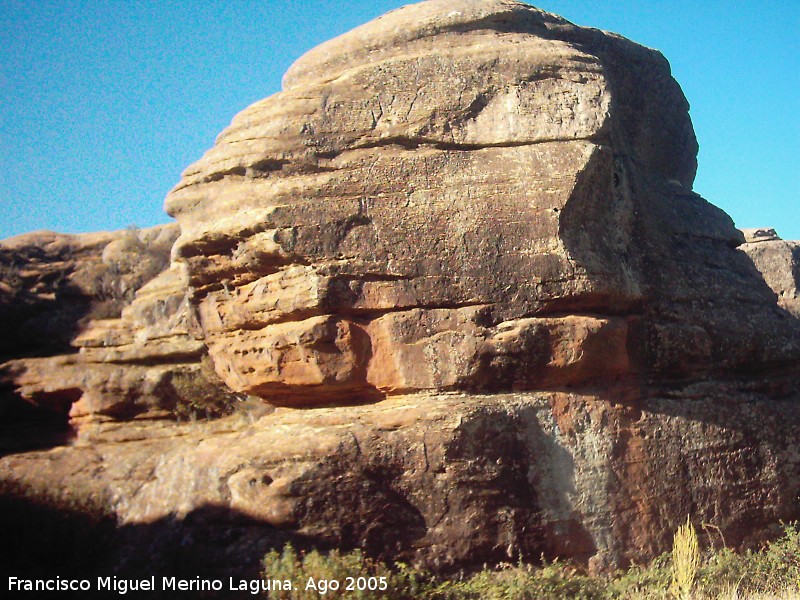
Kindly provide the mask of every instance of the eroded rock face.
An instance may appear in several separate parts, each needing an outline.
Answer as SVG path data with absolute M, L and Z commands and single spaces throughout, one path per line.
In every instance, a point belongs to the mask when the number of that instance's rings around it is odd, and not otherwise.
M 781 240 L 773 230 L 754 230 L 758 232 L 768 232 L 760 235 L 751 235 L 746 244 L 742 245 L 741 249 L 751 258 L 755 266 L 763 276 L 765 281 L 777 296 L 778 304 L 796 317 L 800 318 L 800 249 L 800 242 Z
M 770 292 L 735 247 L 745 240 L 726 215 L 691 192 L 697 147 L 685 100 L 662 55 L 612 34 L 583 28 L 518 2 L 432 1 L 400 9 L 317 48 L 298 60 L 284 77 L 284 91 L 244 110 L 168 196 L 165 208 L 182 223 L 174 257 L 187 265 L 208 347 L 219 375 L 230 388 L 280 404 L 321 404 L 403 391 L 446 389 L 536 389 L 573 385 L 639 372 L 661 376 L 682 371 L 729 369 L 752 363 L 794 360 L 800 355 L 800 329 L 779 315 Z M 733 330 L 729 324 L 744 315 L 748 321 Z
M 119 522 L 122 556 L 136 543 L 141 569 L 158 573 L 174 554 L 190 553 L 196 572 L 222 568 L 222 576 L 246 567 L 255 573 L 265 549 L 291 539 L 296 545 L 362 547 L 372 554 L 443 571 L 490 562 L 572 557 L 599 570 L 649 559 L 670 546 L 675 527 L 690 514 L 696 521 L 720 527 L 728 544 L 736 545 L 766 531 L 768 524 L 796 516 L 800 481 L 800 457 L 797 453 L 799 402 L 779 402 L 780 418 L 769 390 L 744 389 L 739 381 L 665 389 L 633 407 L 608 401 L 620 393 L 590 395 L 562 392 L 470 396 L 465 394 L 400 396 L 372 405 L 299 411 L 284 408 L 250 423 L 240 415 L 205 424 L 169 425 L 154 423 L 108 426 L 88 443 L 0 460 L 0 486 L 7 494 L 9 482 L 24 482 L 30 493 L 56 506 L 76 506 L 92 500 Z M 208 544 L 212 554 L 190 552 L 196 544 Z M 119 565 L 120 557 L 103 557 Z M 260 547 L 252 544 L 255 531 Z
M 48 232 L 35 232 L 0 241 L 0 266 L 3 276 L 0 282 L 0 316 L 4 333 L 0 342 L 0 357 L 19 356 L 23 354 L 50 355 L 68 350 L 74 337 L 92 319 L 115 316 L 130 302 L 139 287 L 167 267 L 171 247 L 179 233 L 178 227 L 174 224 L 148 229 L 71 235 Z
M 213 413 L 231 397 L 208 364 L 204 367 L 205 346 L 189 300 L 189 291 L 181 265 L 169 267 L 169 251 L 179 232 L 176 224 L 144 230 L 73 235 L 38 233 L 5 240 L 0 247 L 5 266 L 17 276 L 9 278 L 3 289 L 9 305 L 3 316 L 9 324 L 9 354 L 16 357 L 0 365 L 0 383 L 35 406 L 55 415 L 67 415 L 74 429 L 107 418 L 126 420 L 138 416 L 174 415 L 183 412 Z M 0 402 L 4 412 L 15 413 L 13 396 L 7 393 Z M 13 346 L 15 338 L 27 340 Z
M 108 560 L 161 563 L 176 548 L 209 547 L 185 562 L 201 569 L 256 563 L 265 547 L 289 540 L 312 546 L 362 546 L 374 553 L 444 570 L 488 562 L 556 556 L 581 560 L 598 571 L 650 558 L 670 547 L 673 529 L 687 517 L 719 527 L 730 545 L 758 537 L 775 521 L 799 518 L 800 325 L 796 308 L 797 244 L 764 240 L 773 234 L 737 231 L 728 216 L 691 191 L 697 148 L 685 99 L 661 54 L 612 34 L 582 27 L 514 1 L 432 0 L 393 12 L 307 53 L 286 74 L 283 91 L 244 110 L 200 161 L 188 168 L 165 204 L 181 225 L 170 265 L 138 290 L 122 310 L 96 318 L 67 340 L 75 352 L 8 361 L 5 378 L 32 402 L 62 402 L 82 431 L 72 446 L 0 459 L 0 491 L 17 504 L 34 497 L 54 508 L 88 506 L 113 521 L 121 555 Z M 181 405 L 215 414 L 245 395 L 241 415 L 189 426 L 173 422 Z M 104 238 L 90 247 L 94 262 L 122 251 Z

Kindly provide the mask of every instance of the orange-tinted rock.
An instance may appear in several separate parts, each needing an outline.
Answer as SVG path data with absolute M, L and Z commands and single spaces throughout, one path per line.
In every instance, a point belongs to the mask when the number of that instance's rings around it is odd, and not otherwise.
M 178 233 L 177 226 L 171 225 L 144 230 L 77 235 L 33 234 L 5 240 L 0 248 L 8 264 L 20 273 L 12 297 L 22 304 L 4 313 L 20 336 L 33 334 L 32 328 L 44 323 L 58 323 L 58 345 L 41 342 L 18 344 L 9 353 L 23 356 L 0 364 L 0 383 L 14 391 L 0 400 L 6 411 L 15 405 L 15 395 L 50 413 L 68 416 L 73 428 L 82 428 L 101 419 L 130 419 L 137 416 L 183 416 L 218 412 L 233 396 L 217 379 L 211 366 L 201 363 L 207 350 L 188 298 L 190 292 L 180 266 L 168 267 L 170 248 Z M 25 356 L 27 346 L 37 353 L 54 356 Z M 22 310 L 28 311 L 27 320 L 17 318 Z
M 701 384 L 675 385 L 627 407 L 611 401 L 617 393 L 542 392 L 470 396 L 463 394 L 414 394 L 367 405 L 299 410 L 281 408 L 252 422 L 241 415 L 186 425 L 156 421 L 100 426 L 86 444 L 0 458 L 0 502 L 7 501 L 19 485 L 52 509 L 99 502 L 119 527 L 109 532 L 112 553 L 101 557 L 102 568 L 120 567 L 132 555 L 143 572 L 156 571 L 177 552 L 189 572 L 234 571 L 247 565 L 256 575 L 263 552 L 288 540 L 298 545 L 360 546 L 373 555 L 443 571 L 494 562 L 570 557 L 601 569 L 648 560 L 671 546 L 674 529 L 691 515 L 693 521 L 718 526 L 729 546 L 759 539 L 770 523 L 797 518 L 800 466 L 795 449 L 800 442 L 800 402 L 782 402 L 779 416 L 768 393 L 732 380 Z M 28 514 L 3 510 L 0 515 L 5 532 Z M 26 532 L 38 531 L 39 521 L 28 521 Z
M 800 327 L 783 319 L 768 288 L 736 247 L 745 240 L 727 216 L 691 191 L 697 147 L 685 99 L 661 54 L 609 33 L 574 26 L 560 18 L 516 2 L 432 1 L 403 8 L 312 50 L 287 72 L 283 91 L 242 111 L 168 196 L 165 207 L 182 224 L 174 258 L 187 266 L 206 340 L 220 377 L 231 387 L 279 404 L 296 402 L 328 404 L 340 400 L 343 388 L 356 397 L 429 389 L 542 389 L 642 373 L 659 377 L 797 360 L 800 356 Z M 359 332 L 359 349 L 319 353 L 316 335 L 301 335 L 318 318 Z M 571 318 L 610 322 L 598 342 L 590 324 L 570 330 Z
M 675 525 L 691 519 L 718 527 L 732 546 L 760 537 L 772 523 L 799 518 L 800 326 L 796 309 L 796 245 L 770 239 L 773 233 L 737 231 L 728 216 L 691 191 L 697 148 L 685 100 L 662 55 L 615 35 L 573 25 L 558 17 L 510 0 L 433 0 L 401 9 L 309 52 L 289 70 L 283 91 L 244 110 L 168 196 L 165 207 L 181 224 L 169 267 L 142 286 L 109 280 L 124 302 L 69 331 L 70 356 L 44 351 L 3 364 L 3 380 L 29 401 L 68 411 L 81 429 L 75 445 L 0 459 L 0 490 L 24 504 L 34 497 L 56 508 L 87 505 L 112 521 L 120 555 L 109 557 L 114 569 L 131 556 L 159 565 L 178 548 L 192 547 L 196 554 L 175 564 L 206 569 L 257 562 L 265 547 L 291 541 L 313 546 L 363 547 L 375 554 L 444 570 L 500 561 L 556 556 L 576 559 L 599 571 L 652 558 L 670 546 Z M 20 252 L 21 244 L 0 252 L 0 259 L 22 256 L 16 287 L 2 284 L 0 301 L 20 292 L 57 307 L 61 266 L 70 253 Z M 81 291 L 104 260 L 131 266 L 138 243 L 104 233 L 69 246 L 90 269 L 79 270 L 73 282 Z M 173 421 L 185 413 L 217 415 L 234 404 L 245 414 L 186 426 Z

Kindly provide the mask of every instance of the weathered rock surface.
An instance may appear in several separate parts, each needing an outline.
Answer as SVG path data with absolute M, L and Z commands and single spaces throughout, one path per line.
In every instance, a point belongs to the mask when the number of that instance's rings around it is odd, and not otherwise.
M 641 372 L 660 377 L 800 358 L 800 329 L 778 311 L 771 293 L 736 247 L 745 240 L 726 215 L 692 192 L 697 147 L 685 100 L 662 55 L 614 35 L 575 26 L 555 16 L 515 2 L 432 1 L 397 10 L 311 51 L 288 70 L 282 92 L 244 110 L 200 161 L 190 167 L 165 204 L 182 225 L 175 256 L 187 265 L 208 347 L 220 377 L 230 388 L 280 404 L 323 404 L 402 391 L 448 389 L 543 389 Z
M 195 412 L 212 413 L 231 397 L 208 366 L 203 365 L 205 346 L 188 300 L 189 290 L 180 265 L 169 267 L 169 251 L 179 232 L 175 224 L 145 230 L 73 235 L 38 233 L 5 240 L 0 248 L 5 265 L 13 275 L 4 289 L 8 310 L 2 314 L 9 325 L 9 340 L 23 339 L 27 342 L 9 346 L 7 353 L 17 357 L 0 364 L 0 380 L 6 389 L 13 388 L 17 395 L 44 411 L 69 418 L 74 428 L 103 418 L 128 419 L 137 416 L 159 416 Z M 1 400 L 12 429 L 21 410 L 7 392 Z
M 119 522 L 112 568 L 158 562 L 176 547 L 215 549 L 186 559 L 192 569 L 255 564 L 264 548 L 290 539 L 308 545 L 363 546 L 372 552 L 443 569 L 544 554 L 578 559 L 598 570 L 647 559 L 669 547 L 673 528 L 687 517 L 719 527 L 731 545 L 763 535 L 771 523 L 800 517 L 798 434 L 800 430 L 800 321 L 797 317 L 797 245 L 771 239 L 770 232 L 740 233 L 727 215 L 692 192 L 697 147 L 684 96 L 660 53 L 510 0 L 433 0 L 397 10 L 307 53 L 287 72 L 283 91 L 242 111 L 200 161 L 188 168 L 165 204 L 180 226 L 170 266 L 139 289 L 122 310 L 93 320 L 67 341 L 77 351 L 6 362 L 5 378 L 29 401 L 59 404 L 81 428 L 74 445 L 0 459 L 0 487 L 15 509 L 0 512 L 17 521 L 31 497 L 50 508 L 81 507 Z M 207 423 L 176 424 L 182 409 L 222 413 L 244 395 L 243 414 Z M 97 242 L 89 254 L 115 255 L 114 241 Z
M 758 232 L 766 231 L 766 234 L 752 235 L 741 248 L 752 260 L 766 282 L 778 298 L 778 304 L 796 317 L 800 318 L 800 260 L 800 242 L 780 240 L 774 230 L 754 230 Z
M 182 525 L 166 540 L 156 535 L 135 538 L 147 569 L 160 569 L 166 554 L 177 552 L 194 537 L 227 547 L 226 568 L 254 568 L 265 548 L 292 538 L 302 544 L 364 547 L 374 554 L 443 569 L 501 561 L 567 556 L 588 561 L 597 569 L 650 558 L 670 545 L 674 526 L 687 516 L 721 527 L 728 544 L 736 544 L 772 522 L 795 516 L 800 479 L 799 429 L 800 405 L 793 399 L 776 403 L 769 390 L 747 389 L 738 381 L 663 390 L 635 406 L 614 403 L 615 394 L 558 392 L 475 396 L 458 394 L 401 396 L 372 405 L 301 411 L 283 408 L 250 424 L 241 416 L 197 424 L 107 426 L 88 443 L 4 458 L 0 465 L 0 481 L 24 481 L 29 490 L 59 506 L 80 506 L 91 500 L 125 528 L 176 521 Z M 209 539 L 210 532 L 235 528 L 244 520 L 260 532 L 256 540 L 245 532 Z M 210 557 L 195 557 L 197 573 L 219 568 Z
M 0 325 L 4 334 L 0 343 L 0 414 L 4 421 L 2 447 L 6 447 L 9 439 L 15 437 L 10 429 L 21 427 L 20 421 L 48 421 L 60 428 L 72 403 L 80 397 L 80 387 L 75 385 L 81 374 L 73 365 L 75 360 L 72 342 L 94 319 L 119 315 L 123 307 L 131 301 L 137 289 L 168 265 L 170 249 L 179 232 L 175 224 L 147 229 L 73 235 L 37 232 L 0 241 L 0 266 L 3 276 L 0 282 Z M 23 388 L 22 396 L 44 410 L 35 410 L 21 400 L 13 388 Z
M 741 230 L 744 236 L 746 243 L 754 243 L 759 242 L 779 240 L 781 239 L 773 228 L 750 228 Z
M 119 315 L 123 306 L 129 303 L 140 286 L 168 266 L 170 249 L 179 232 L 178 226 L 174 224 L 147 229 L 72 235 L 49 232 L 35 232 L 0 241 L 0 268 L 3 276 L 0 282 L 0 320 L 4 333 L 0 342 L 0 358 L 25 354 L 38 355 L 53 355 L 69 349 L 73 338 L 90 319 Z

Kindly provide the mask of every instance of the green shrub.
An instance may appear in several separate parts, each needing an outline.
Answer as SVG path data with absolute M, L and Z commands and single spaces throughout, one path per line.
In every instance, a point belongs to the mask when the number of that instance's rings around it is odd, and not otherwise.
M 235 394 L 228 389 L 215 372 L 211 359 L 206 355 L 201 358 L 199 369 L 176 369 L 167 377 L 160 390 L 160 394 L 163 398 L 171 400 L 171 409 L 177 421 L 195 421 L 199 419 L 207 420 L 227 415 L 234 412 L 239 402 Z
M 267 579 L 292 581 L 295 590 L 267 592 L 267 597 L 285 600 L 318 600 L 322 598 L 345 598 L 357 600 L 387 599 L 396 600 L 414 600 L 425 597 L 432 591 L 428 576 L 400 564 L 391 570 L 385 563 L 369 560 L 359 549 L 344 554 L 335 549 L 324 555 L 316 550 L 306 553 L 299 553 L 290 545 L 286 545 L 281 553 L 273 550 L 264 557 L 264 575 Z M 369 579 L 376 589 L 358 589 L 358 577 Z M 321 595 L 320 590 L 325 582 L 339 582 L 339 589 L 328 589 Z M 348 583 L 356 589 L 347 590 Z M 313 587 L 309 588 L 309 580 L 313 580 Z
M 94 266 L 91 278 L 79 281 L 78 286 L 82 292 L 92 298 L 92 308 L 88 316 L 91 319 L 118 318 L 124 307 L 130 304 L 141 287 L 169 266 L 171 246 L 170 239 L 154 240 L 147 243 L 142 239 L 142 232 L 134 225 L 124 231 L 120 238 L 109 243 L 104 252 L 102 262 Z M 109 248 L 114 250 L 107 254 Z
M 474 575 L 444 580 L 401 564 L 391 566 L 368 559 L 359 549 L 349 553 L 335 551 L 325 554 L 315 551 L 304 554 L 287 545 L 282 552 L 272 551 L 264 559 L 264 574 L 270 579 L 290 579 L 298 589 L 288 592 L 267 592 L 268 597 L 295 600 L 334 598 L 405 600 L 663 600 L 674 597 L 673 574 L 673 553 L 663 554 L 647 566 L 634 566 L 608 577 L 591 577 L 567 563 L 555 562 L 539 567 L 521 564 L 482 570 Z M 785 526 L 783 536 L 760 551 L 738 554 L 728 549 L 712 551 L 691 566 L 695 575 L 690 593 L 685 596 L 694 600 L 710 600 L 781 599 L 800 598 L 800 531 L 796 524 Z M 305 590 L 308 579 L 345 581 L 347 577 L 386 577 L 386 590 L 328 590 L 323 596 L 315 589 Z M 695 556 L 692 550 L 687 557 Z
M 784 526 L 784 535 L 779 539 L 769 544 L 762 551 L 748 551 L 739 555 L 728 549 L 715 552 L 709 556 L 700 571 L 698 582 L 705 593 L 719 595 L 727 589 L 737 589 L 741 595 L 776 594 L 789 590 L 800 593 L 800 531 L 796 523 Z
M 670 590 L 672 579 L 672 558 L 671 553 L 665 553 L 646 566 L 634 565 L 624 571 L 619 572 L 609 579 L 606 595 L 608 598 L 621 599 L 638 598 L 667 599 L 673 597 Z
M 606 581 L 601 578 L 595 578 L 582 574 L 569 564 L 556 562 L 536 567 L 528 565 L 506 566 L 498 570 L 484 570 L 461 582 L 440 584 L 431 597 L 444 600 L 531 600 L 546 599 L 601 600 L 606 597 Z

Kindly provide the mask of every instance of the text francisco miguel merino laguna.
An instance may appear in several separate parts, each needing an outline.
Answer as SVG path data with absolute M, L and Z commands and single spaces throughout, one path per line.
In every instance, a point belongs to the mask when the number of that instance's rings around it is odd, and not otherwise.
M 174 577 L 165 577 L 157 578 L 153 576 L 143 579 L 125 579 L 114 576 L 91 579 L 74 579 L 58 577 L 47 579 L 27 579 L 10 576 L 8 580 L 8 591 L 106 591 L 124 594 L 129 592 L 154 591 L 247 591 L 253 594 L 258 594 L 264 591 L 292 590 L 297 589 L 290 580 L 264 579 L 239 579 L 230 577 L 226 583 L 219 579 L 202 579 L 198 577 L 191 579 L 182 579 Z M 319 583 L 325 584 L 324 580 L 316 580 L 309 589 L 319 589 Z M 305 582 L 307 586 L 312 582 Z

